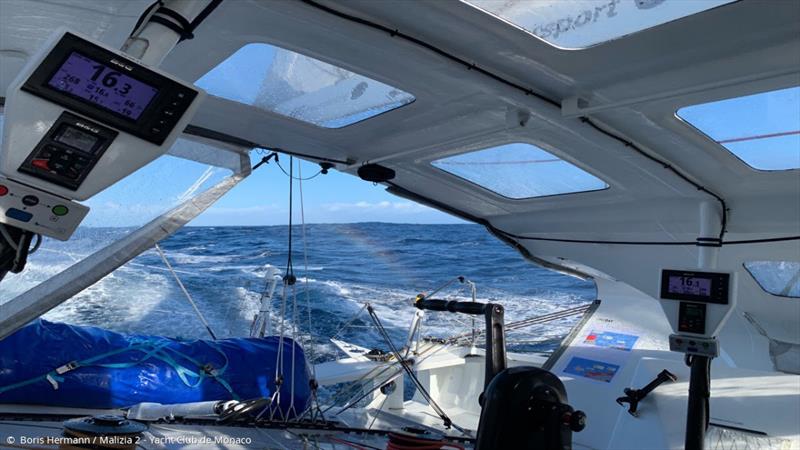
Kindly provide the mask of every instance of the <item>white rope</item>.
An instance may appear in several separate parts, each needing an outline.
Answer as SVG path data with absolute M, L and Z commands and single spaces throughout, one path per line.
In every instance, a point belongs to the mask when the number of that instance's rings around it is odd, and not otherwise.
M 304 212 L 304 203 L 303 186 L 302 171 L 300 162 L 298 160 L 298 184 L 300 200 L 301 224 L 301 233 L 303 245 L 304 267 L 304 294 L 306 306 L 308 327 L 307 331 L 311 339 L 311 344 L 307 350 L 309 355 L 308 359 L 310 363 L 312 378 L 316 379 L 315 367 L 313 363 L 315 360 L 313 352 L 313 339 L 314 335 L 312 325 L 312 321 L 310 299 L 310 295 L 308 283 L 308 251 L 306 227 Z
M 301 419 L 305 416 L 306 412 L 311 411 L 311 421 L 314 422 L 317 414 L 324 422 L 325 418 L 317 396 L 317 388 L 314 347 L 315 343 L 315 336 L 313 332 L 310 295 L 308 265 L 308 244 L 304 211 L 304 201 L 302 167 L 301 162 L 298 160 L 298 184 L 300 200 L 301 224 L 301 233 L 303 245 L 304 269 L 304 296 L 307 315 L 307 331 L 309 336 L 308 345 L 305 349 L 306 361 L 311 373 L 311 398 L 310 402 L 300 418 Z
M 199 319 L 203 324 L 210 335 L 215 341 L 217 338 L 215 334 L 212 330 L 209 324 L 197 306 L 192 297 L 184 285 L 175 271 L 158 243 L 156 243 L 155 248 L 163 261 L 187 299 Z
M 285 332 L 285 320 L 287 297 L 288 282 L 284 281 L 282 293 L 280 313 L 280 330 L 278 348 L 276 356 L 275 385 L 275 391 L 271 397 L 270 408 L 270 420 L 274 419 L 276 411 L 281 413 L 281 418 L 284 418 L 282 410 L 280 408 L 280 394 L 283 384 L 283 352 Z
M 298 328 L 297 324 L 298 320 L 297 295 L 295 286 L 291 286 L 293 309 L 292 330 L 291 374 L 290 387 L 290 405 L 287 410 L 286 419 L 292 416 L 292 411 L 296 417 L 298 415 L 294 405 L 295 397 L 295 374 L 296 358 L 297 340 Z

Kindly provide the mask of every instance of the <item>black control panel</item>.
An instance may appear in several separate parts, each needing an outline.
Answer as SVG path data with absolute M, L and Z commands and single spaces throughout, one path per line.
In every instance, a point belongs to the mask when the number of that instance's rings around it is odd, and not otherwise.
M 707 305 L 704 303 L 680 302 L 679 306 L 678 325 L 678 331 L 700 334 L 705 334 L 706 328 L 706 309 Z
M 116 131 L 68 112 L 63 112 L 41 141 L 37 145 L 18 170 L 29 175 L 49 181 L 72 190 L 77 189 L 118 134 Z
M 66 33 L 24 84 L 23 90 L 58 104 L 114 128 L 158 145 L 162 144 L 196 97 L 198 92 L 119 55 L 71 34 Z
M 665 299 L 720 304 L 729 304 L 730 273 L 719 273 L 692 271 L 674 270 L 666 269 L 662 271 L 660 291 L 660 298 Z

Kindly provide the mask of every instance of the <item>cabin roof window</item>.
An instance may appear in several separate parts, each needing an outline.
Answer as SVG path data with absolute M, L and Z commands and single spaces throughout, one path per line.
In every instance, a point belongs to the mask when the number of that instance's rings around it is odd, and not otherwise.
M 777 296 L 787 297 L 800 298 L 800 262 L 788 261 L 753 261 L 743 263 L 746 269 L 764 291 Z
M 356 123 L 408 104 L 416 100 L 413 95 L 383 83 L 302 54 L 264 43 L 252 43 L 244 46 L 199 79 L 196 84 L 216 96 L 250 105 L 325 128 L 339 128 Z
M 800 168 L 800 91 L 800 87 L 790 88 L 685 107 L 678 110 L 677 115 L 716 142 L 720 144 L 751 167 L 760 170 L 783 170 Z
M 471 182 L 505 197 L 516 199 L 520 199 L 607 189 L 608 185 L 598 178 L 538 147 L 527 143 L 512 143 L 487 149 L 460 154 L 436 160 L 431 163 L 434 167 Z
M 461 0 L 515 25 L 557 47 L 569 49 L 578 49 L 588 47 L 615 39 L 729 3 L 736 0 L 699 0 L 693 1 L 653 0 Z

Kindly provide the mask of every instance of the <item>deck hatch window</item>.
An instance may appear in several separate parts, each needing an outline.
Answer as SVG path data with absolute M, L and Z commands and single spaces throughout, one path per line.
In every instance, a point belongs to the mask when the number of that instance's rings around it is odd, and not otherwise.
M 677 111 L 678 116 L 721 145 L 751 167 L 761 170 L 783 170 L 800 168 L 800 91 L 800 87 L 796 87 L 684 107 Z
M 515 25 L 557 47 L 569 49 L 585 48 L 634 33 L 726 4 L 736 0 L 549 0 L 461 0 Z
M 788 261 L 752 261 L 743 263 L 746 269 L 764 291 L 776 296 L 800 298 L 800 262 Z
M 436 160 L 430 163 L 435 167 L 451 174 L 462 178 L 505 197 L 519 199 L 600 190 L 609 187 L 603 181 L 571 164 L 533 145 L 525 143 L 512 143 L 492 148 L 460 154 Z
M 359 122 L 408 104 L 416 100 L 413 95 L 383 83 L 302 54 L 264 43 L 252 43 L 244 46 L 198 80 L 196 84 L 212 95 L 243 103 L 326 128 L 339 128 Z

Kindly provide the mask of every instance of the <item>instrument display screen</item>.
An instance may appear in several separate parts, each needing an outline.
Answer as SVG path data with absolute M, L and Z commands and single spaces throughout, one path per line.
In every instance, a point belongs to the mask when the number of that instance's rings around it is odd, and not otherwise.
M 160 146 L 168 139 L 198 97 L 199 91 L 183 82 L 169 77 L 139 63 L 116 50 L 104 48 L 82 37 L 66 32 L 38 64 L 20 89 L 61 107 L 67 112 L 72 112 L 101 124 Z M 70 132 L 64 135 L 62 139 L 74 139 L 66 144 L 81 150 L 80 136 Z M 89 142 L 84 142 L 84 151 L 88 151 Z M 81 129 L 91 134 L 93 130 Z
M 94 135 L 83 131 L 73 126 L 64 125 L 54 140 L 90 154 L 98 142 L 98 138 Z
M 94 60 L 74 50 L 50 79 L 48 85 L 58 90 L 83 99 L 129 119 L 137 120 L 158 93 L 158 89 L 122 73 L 120 69 Z
M 673 270 L 662 270 L 660 297 L 664 299 L 696 301 L 705 303 L 728 304 L 730 275 L 726 273 L 719 273 Z
M 668 279 L 668 292 L 674 294 L 685 294 L 705 296 L 710 296 L 712 283 L 711 279 L 698 277 L 698 278 L 683 276 L 670 275 Z

